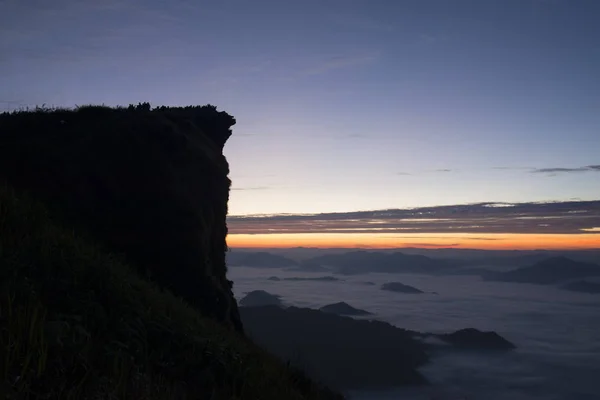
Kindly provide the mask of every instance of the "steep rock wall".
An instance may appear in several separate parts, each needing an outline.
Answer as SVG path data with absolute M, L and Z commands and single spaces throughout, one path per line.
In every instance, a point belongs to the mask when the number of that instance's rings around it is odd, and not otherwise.
M 227 227 L 225 222 L 230 185 L 228 163 L 221 152 L 235 122 L 234 118 L 212 106 L 150 109 L 149 103 L 127 108 L 83 107 L 76 110 L 38 110 L 0 115 L 0 179 L 44 202 L 60 222 L 96 239 L 114 253 L 121 254 L 145 276 L 183 298 L 209 316 L 242 331 L 237 305 L 227 278 L 225 260 Z

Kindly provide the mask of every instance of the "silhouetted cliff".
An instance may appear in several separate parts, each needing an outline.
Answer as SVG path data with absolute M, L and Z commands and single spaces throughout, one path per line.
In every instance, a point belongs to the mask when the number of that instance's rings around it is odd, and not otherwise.
M 127 108 L 112 108 L 100 106 L 87 106 L 72 110 L 38 110 L 0 115 L 0 180 L 42 201 L 56 218 L 119 254 L 146 276 L 198 307 L 204 314 L 242 330 L 237 308 L 226 273 L 225 257 L 227 228 L 225 222 L 230 184 L 228 164 L 222 152 L 236 119 L 224 112 L 218 112 L 214 106 L 151 109 L 147 102 Z
M 243 334 L 237 306 L 226 277 L 225 257 L 227 228 L 225 222 L 229 189 L 228 165 L 221 151 L 235 119 L 211 106 L 151 109 L 147 103 L 127 108 L 86 107 L 75 110 L 41 110 L 0 115 L 0 372 L 0 399 L 103 398 L 163 400 L 170 399 L 343 399 L 340 395 L 307 378 L 306 374 L 264 351 Z

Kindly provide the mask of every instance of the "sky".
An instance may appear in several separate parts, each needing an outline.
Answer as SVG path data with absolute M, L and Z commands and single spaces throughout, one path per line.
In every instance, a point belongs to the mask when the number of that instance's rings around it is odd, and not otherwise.
M 68 106 L 91 104 L 124 105 L 146 101 L 154 105 L 213 104 L 237 118 L 232 135 L 225 148 L 233 182 L 229 208 L 231 217 L 254 215 L 342 213 L 492 202 L 514 203 L 600 200 L 600 23 L 600 3 L 595 0 L 267 0 L 164 0 L 0 0 L 0 111 L 35 105 Z M 272 233 L 264 218 L 256 223 L 272 240 L 283 232 Z M 600 247 L 600 236 L 581 231 L 575 235 L 587 234 L 595 247 Z M 230 239 L 241 240 L 243 231 L 233 230 Z M 254 242 L 268 240 L 253 236 Z

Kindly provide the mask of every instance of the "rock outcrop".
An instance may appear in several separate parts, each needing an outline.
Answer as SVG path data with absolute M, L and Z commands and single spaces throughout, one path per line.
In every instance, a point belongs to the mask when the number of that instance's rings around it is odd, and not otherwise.
M 151 109 L 148 103 L 127 108 L 81 107 L 76 110 L 39 110 L 0 115 L 0 180 L 42 201 L 56 218 L 79 233 L 90 236 L 137 268 L 141 273 L 200 309 L 206 315 L 242 331 L 238 310 L 231 288 L 232 283 L 226 279 L 226 216 L 230 184 L 228 163 L 221 152 L 235 122 L 234 118 L 212 106 Z
M 483 331 L 473 328 L 465 328 L 449 334 L 434 335 L 443 341 L 448 343 L 458 348 L 478 350 L 510 350 L 515 348 L 516 346 L 512 343 L 495 332 L 491 331 Z
M 253 307 L 268 306 L 272 305 L 282 307 L 281 296 L 269 293 L 263 290 L 255 290 L 250 292 L 244 297 L 240 301 L 240 306 L 249 307 Z
M 390 283 L 385 283 L 381 286 L 381 290 L 392 291 L 392 292 L 412 294 L 420 294 L 424 293 L 424 292 L 414 287 L 400 283 L 401 282 L 388 282 Z
M 343 302 L 339 302 L 324 306 L 319 309 L 321 311 L 338 315 L 357 316 L 371 315 L 371 313 L 365 310 L 359 309 L 353 307 L 347 303 Z

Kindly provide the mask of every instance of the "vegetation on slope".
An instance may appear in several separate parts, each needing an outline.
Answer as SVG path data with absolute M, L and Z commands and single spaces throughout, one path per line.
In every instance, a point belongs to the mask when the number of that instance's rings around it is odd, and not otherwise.
M 202 315 L 182 300 L 144 279 L 116 258 L 56 223 L 42 204 L 34 202 L 2 183 L 0 192 L 0 399 L 250 399 L 334 399 L 342 397 L 306 379 L 302 373 L 283 364 L 239 334 Z

